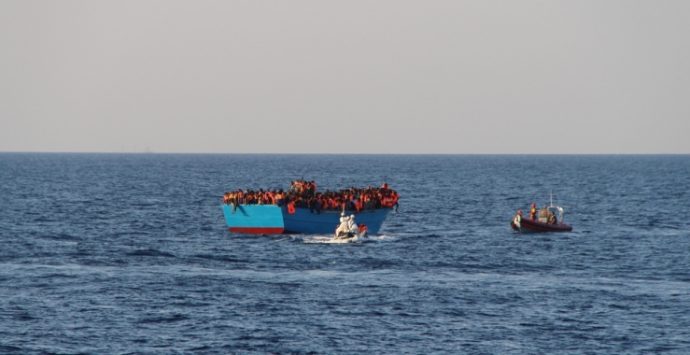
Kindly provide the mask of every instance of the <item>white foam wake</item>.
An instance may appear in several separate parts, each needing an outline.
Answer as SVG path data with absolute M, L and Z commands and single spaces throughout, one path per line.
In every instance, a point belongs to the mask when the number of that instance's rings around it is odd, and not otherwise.
M 310 244 L 360 244 L 366 242 L 370 242 L 389 241 L 397 239 L 393 236 L 385 235 L 381 235 L 369 236 L 363 239 L 335 239 L 331 236 L 319 235 L 312 235 L 310 236 L 304 236 L 300 237 L 303 243 Z
M 309 244 L 340 244 L 361 243 L 360 239 L 359 241 L 354 241 L 347 239 L 335 239 L 331 236 L 306 236 L 301 238 L 303 242 Z

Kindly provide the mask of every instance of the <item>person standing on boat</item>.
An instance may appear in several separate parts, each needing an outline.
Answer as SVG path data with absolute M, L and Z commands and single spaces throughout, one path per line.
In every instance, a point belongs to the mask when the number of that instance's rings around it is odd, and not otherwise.
M 337 238 L 338 238 L 348 233 L 349 229 L 349 218 L 345 216 L 345 212 L 341 212 L 341 216 L 339 220 L 340 222 L 335 232 L 336 239 Z
M 355 216 L 354 214 L 349 216 L 348 225 L 347 227 L 349 232 L 355 234 L 359 233 L 358 232 L 358 227 L 356 223 L 355 222 Z
M 535 220 L 537 215 L 537 208 L 536 203 L 533 202 L 531 205 L 530 212 L 530 218 L 531 220 Z

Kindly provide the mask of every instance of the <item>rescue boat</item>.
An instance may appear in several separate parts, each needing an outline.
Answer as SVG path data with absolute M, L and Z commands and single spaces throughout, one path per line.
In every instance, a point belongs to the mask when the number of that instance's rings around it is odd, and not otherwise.
M 333 241 L 337 241 L 354 242 L 364 240 L 367 236 L 368 227 L 364 224 L 357 225 L 354 215 L 348 217 L 343 213 L 341 213 L 340 224 L 336 230 L 332 239 Z
M 562 207 L 553 205 L 552 198 L 549 206 L 545 208 L 545 213 L 543 213 L 544 209 L 541 210 L 539 216 L 534 218 L 526 218 L 522 216 L 521 210 L 515 215 L 510 223 L 511 228 L 516 231 L 524 233 L 557 232 L 569 232 L 573 230 L 572 226 L 563 222 L 564 210 Z

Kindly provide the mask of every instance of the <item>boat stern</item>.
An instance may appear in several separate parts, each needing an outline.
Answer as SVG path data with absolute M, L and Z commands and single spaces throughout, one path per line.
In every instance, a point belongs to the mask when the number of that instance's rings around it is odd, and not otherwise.
M 279 234 L 284 232 L 284 225 L 282 213 L 280 207 L 273 205 L 223 205 L 222 210 L 229 230 L 234 233 L 249 234 Z

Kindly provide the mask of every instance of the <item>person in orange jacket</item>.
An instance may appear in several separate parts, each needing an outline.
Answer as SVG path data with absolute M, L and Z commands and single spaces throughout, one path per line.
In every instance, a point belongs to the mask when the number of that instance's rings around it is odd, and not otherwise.
M 532 203 L 531 206 L 529 214 L 531 220 L 535 220 L 537 215 L 537 208 L 536 203 Z

